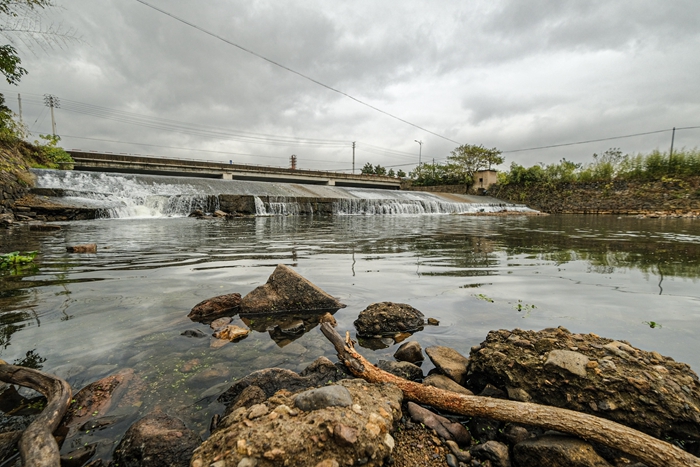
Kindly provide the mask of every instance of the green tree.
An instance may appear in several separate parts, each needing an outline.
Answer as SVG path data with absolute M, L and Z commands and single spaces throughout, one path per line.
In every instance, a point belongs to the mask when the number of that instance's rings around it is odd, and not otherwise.
M 396 174 L 397 177 L 399 178 L 403 178 L 407 177 L 407 174 L 401 169 L 399 169 Z
M 362 167 L 361 172 L 363 174 L 374 174 L 374 168 L 372 164 L 368 162 Z
M 389 169 L 389 170 L 387 174 L 390 177 L 396 177 L 396 174 L 393 168 Z
M 382 165 L 377 164 L 374 168 L 374 173 L 377 175 L 386 175 L 387 170 L 385 169 L 387 168 L 380 166 Z
M 48 25 L 42 24 L 42 10 L 56 6 L 54 0 L 0 0 L 0 34 L 8 43 L 0 47 L 0 70 L 9 84 L 17 85 L 22 76 L 27 74 L 27 70 L 21 66 L 21 61 L 16 46 L 20 44 L 30 49 L 37 44 L 44 47 L 62 46 L 73 40 L 78 40 L 73 29 L 64 30 L 62 26 Z
M 491 169 L 493 165 L 498 165 L 503 163 L 505 159 L 502 155 L 501 151 L 495 148 L 488 149 L 481 145 L 461 145 L 453 150 L 448 158 L 447 169 L 457 178 L 461 180 L 461 183 L 472 184 L 474 173 L 480 170 Z

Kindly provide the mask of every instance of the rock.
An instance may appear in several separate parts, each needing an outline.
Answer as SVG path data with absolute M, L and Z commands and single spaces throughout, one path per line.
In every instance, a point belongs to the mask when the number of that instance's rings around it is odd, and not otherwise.
M 563 328 L 549 328 L 541 331 L 507 330 L 490 331 L 484 343 L 471 351 L 468 368 L 470 373 L 468 388 L 477 393 L 490 384 L 513 395 L 516 388 L 524 391 L 535 403 L 560 407 L 609 419 L 661 439 L 670 438 L 696 442 L 700 440 L 700 384 L 697 376 L 687 365 L 651 352 L 640 350 L 625 342 L 608 339 L 591 334 L 574 334 Z M 513 343 L 528 340 L 534 346 L 524 347 Z M 573 365 L 558 357 L 574 355 Z
M 235 404 L 245 388 L 249 386 L 257 386 L 263 391 L 266 397 L 270 397 L 275 393 L 282 389 L 292 392 L 297 392 L 305 390 L 331 382 L 335 382 L 348 377 L 346 373 L 325 357 L 320 357 L 299 374 L 287 369 L 272 368 L 256 371 L 239 380 L 226 391 L 218 397 L 218 401 L 228 406 Z
M 4 228 L 8 228 L 14 224 L 15 220 L 14 214 L 10 213 L 0 213 L 0 227 Z
M 429 318 L 426 320 L 426 324 L 428 325 L 435 326 L 439 326 L 440 321 L 434 318 Z
M 418 310 L 407 304 L 403 304 L 390 302 L 373 303 L 360 313 L 354 325 L 357 330 L 358 336 L 364 337 L 393 335 L 400 332 L 414 332 L 423 329 L 424 321 L 424 315 Z
M 88 385 L 75 394 L 56 432 L 58 436 L 71 437 L 81 425 L 95 418 L 103 417 L 107 412 L 125 393 L 134 376 L 133 370 L 125 369 L 116 374 L 105 377 Z
M 475 446 L 470 449 L 472 457 L 483 460 L 489 460 L 493 467 L 510 467 L 511 465 L 508 447 L 504 444 L 497 441 L 489 441 Z
M 343 386 L 333 385 L 305 391 L 298 394 L 294 399 L 295 406 L 302 410 L 307 411 L 317 410 L 328 407 L 347 407 L 353 405 L 352 397 L 349 391 Z
M 452 440 L 461 445 L 469 445 L 471 442 L 471 436 L 464 426 L 457 422 L 453 422 L 446 418 L 432 412 L 412 402 L 408 402 L 408 411 L 414 421 L 421 423 L 436 431 L 438 435 L 447 440 Z
M 512 424 L 508 424 L 503 431 L 503 437 L 509 444 L 514 445 L 534 437 L 537 436 L 524 427 L 518 425 Z
M 210 324 L 211 329 L 215 330 L 216 331 L 230 323 L 233 319 L 230 317 L 224 317 L 213 320 Z
M 346 306 L 337 300 L 287 266 L 280 264 L 268 279 L 267 283 L 253 290 L 242 299 L 240 313 L 274 313 L 294 311 L 300 311 L 337 310 Z
M 66 247 L 67 252 L 72 253 L 97 253 L 97 246 L 94 242 L 90 244 L 85 244 L 70 246 Z
M 113 455 L 115 464 L 121 467 L 175 467 L 179 466 L 188 467 L 193 452 L 201 442 L 200 438 L 192 431 L 187 428 L 182 421 L 158 411 L 147 415 L 129 428 L 115 450 Z
M 394 354 L 394 358 L 399 361 L 414 363 L 421 362 L 425 359 L 424 358 L 421 347 L 419 343 L 415 341 L 410 341 L 402 344 L 397 350 Z
M 218 218 L 227 217 L 227 213 L 226 213 L 223 211 L 219 210 L 215 210 L 213 213 L 213 217 Z
M 586 366 L 589 362 L 589 359 L 584 355 L 578 352 L 565 350 L 552 350 L 549 355 L 545 363 L 545 367 L 552 366 L 567 371 L 574 375 L 582 377 L 586 377 Z
M 331 326 L 335 327 L 337 326 L 337 322 L 333 315 L 331 313 L 327 312 L 320 317 L 319 322 L 319 323 L 323 323 L 328 322 Z
M 1 462 L 10 457 L 14 453 L 17 448 L 17 444 L 23 433 L 23 431 L 12 431 L 0 433 L 0 462 Z
M 227 313 L 234 313 L 239 310 L 241 303 L 241 296 L 239 292 L 215 297 L 202 301 L 193 307 L 188 316 L 192 321 L 201 322 L 210 322 L 218 318 Z
M 472 417 L 468 424 L 469 432 L 476 438 L 483 442 L 498 439 L 500 431 L 504 423 L 496 420 L 495 420 L 478 417 Z
M 432 374 L 423 379 L 423 384 L 454 392 L 461 394 L 468 395 L 474 395 L 471 391 L 458 384 L 448 377 L 440 374 Z
M 205 213 L 201 210 L 197 209 L 190 213 L 188 217 L 192 217 L 201 218 L 205 217 Z
M 233 405 L 229 408 L 231 412 L 241 407 L 248 408 L 252 407 L 254 405 L 259 404 L 263 402 L 267 399 L 267 395 L 265 393 L 259 386 L 252 385 L 245 388 L 240 394 Z
M 460 462 L 467 463 L 471 463 L 471 453 L 467 450 L 465 451 L 460 449 L 458 445 L 455 441 L 451 440 L 447 440 L 446 443 L 452 453 L 456 458 Z
M 191 337 L 200 338 L 205 337 L 205 335 L 202 331 L 198 330 L 195 330 L 190 329 L 183 331 L 180 335 L 186 336 L 187 337 Z
M 349 397 L 361 410 L 355 411 L 349 407 L 333 406 L 306 411 L 289 408 L 294 406 L 295 395 L 281 390 L 262 403 L 268 408 L 268 414 L 250 419 L 251 409 L 240 408 L 230 413 L 221 420 L 217 429 L 194 453 L 191 460 L 192 467 L 208 467 L 220 462 L 225 466 L 254 465 L 275 465 L 332 467 L 340 465 L 363 465 L 374 467 L 385 466 L 390 457 L 395 442 L 389 433 L 395 421 L 401 419 L 402 392 L 393 384 L 373 384 L 357 379 L 345 379 L 334 385 L 349 392 Z
M 464 385 L 466 379 L 468 359 L 456 351 L 448 347 L 438 346 L 426 347 L 425 352 L 436 367 L 444 374 L 460 385 Z
M 358 430 L 342 423 L 337 423 L 333 428 L 333 436 L 335 441 L 340 445 L 346 446 L 350 446 L 354 445 L 357 441 Z
M 240 340 L 248 336 L 251 331 L 236 325 L 226 325 L 214 333 L 213 337 L 230 341 L 235 341 Z
M 60 456 L 60 467 L 81 467 L 85 465 L 89 459 L 93 457 L 97 448 L 97 444 L 93 443 L 74 450 L 66 454 Z
M 408 362 L 396 362 L 383 360 L 379 360 L 377 365 L 380 369 L 405 379 L 412 381 L 418 380 L 423 378 L 423 373 L 420 367 Z
M 536 439 L 522 441 L 513 447 L 513 459 L 520 467 L 557 467 L 561 466 L 576 467 L 612 467 L 609 463 L 597 454 L 590 444 L 577 438 L 549 435 Z

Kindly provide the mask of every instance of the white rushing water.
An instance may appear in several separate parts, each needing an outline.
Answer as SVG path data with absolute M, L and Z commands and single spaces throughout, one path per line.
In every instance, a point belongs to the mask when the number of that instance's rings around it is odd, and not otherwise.
M 184 217 L 196 210 L 211 212 L 219 208 L 219 195 L 225 194 L 254 196 L 256 214 L 262 216 L 297 215 L 301 213 L 314 213 L 308 197 L 333 199 L 333 215 L 400 215 L 449 214 L 510 211 L 533 212 L 525 206 L 497 202 L 482 202 L 489 199 L 481 197 L 392 190 L 335 187 L 327 186 L 212 179 L 185 177 L 173 177 L 92 172 L 44 170 L 35 170 L 37 188 L 65 189 L 63 202 L 75 205 L 97 207 L 104 218 L 137 218 Z

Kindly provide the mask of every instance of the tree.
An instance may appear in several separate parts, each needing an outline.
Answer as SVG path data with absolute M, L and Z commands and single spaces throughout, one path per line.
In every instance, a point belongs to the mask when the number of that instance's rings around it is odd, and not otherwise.
M 407 174 L 401 169 L 399 169 L 396 174 L 397 177 L 399 178 L 403 178 L 407 177 Z
M 389 169 L 389 170 L 387 174 L 390 177 L 394 177 L 396 176 L 395 172 L 393 168 Z
M 43 25 L 41 10 L 57 6 L 53 0 L 0 0 L 0 35 L 6 39 L 8 44 L 0 46 L 0 71 L 5 77 L 8 83 L 17 85 L 23 75 L 27 74 L 27 70 L 21 67 L 21 60 L 18 54 L 17 47 L 20 43 L 26 48 L 31 50 L 37 45 L 45 51 L 56 46 L 61 47 L 72 41 L 78 40 L 72 27 L 66 30 L 60 25 Z
M 368 162 L 363 166 L 363 167 L 361 170 L 361 174 L 374 174 L 374 168 L 372 164 Z
M 472 184 L 475 172 L 485 169 L 491 169 L 492 166 L 500 164 L 504 162 L 505 158 L 501 156 L 502 152 L 495 148 L 488 149 L 481 145 L 461 145 L 453 150 L 448 158 L 447 170 L 455 175 L 463 183 Z

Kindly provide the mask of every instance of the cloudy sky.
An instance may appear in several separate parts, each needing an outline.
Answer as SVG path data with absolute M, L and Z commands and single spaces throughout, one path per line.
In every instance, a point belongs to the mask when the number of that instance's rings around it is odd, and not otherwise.
M 524 165 L 555 162 L 563 157 L 579 162 L 591 161 L 591 154 L 615 147 L 630 153 L 669 149 L 672 127 L 700 127 L 700 3 L 696 0 L 578 0 L 473 0 L 469 1 L 371 0 L 291 0 L 279 1 L 235 0 L 143 0 L 191 25 L 134 0 L 56 0 L 63 8 L 46 11 L 43 24 L 69 33 L 73 29 L 80 38 L 44 51 L 38 43 L 17 41 L 24 67 L 29 71 L 18 86 L 0 85 L 10 108 L 18 112 L 17 92 L 22 95 L 23 119 L 34 135 L 51 132 L 51 120 L 42 95 L 53 94 L 62 102 L 56 113 L 57 131 L 65 148 L 288 166 L 290 154 L 297 154 L 300 168 L 352 170 L 352 141 L 356 142 L 356 169 L 368 162 L 410 171 L 416 164 L 422 147 L 422 162 L 443 161 L 458 144 L 479 144 L 504 150 L 507 165 L 514 161 Z M 676 131 L 675 147 L 700 148 L 700 128 Z M 651 134 L 547 149 L 517 150 L 637 134 Z

